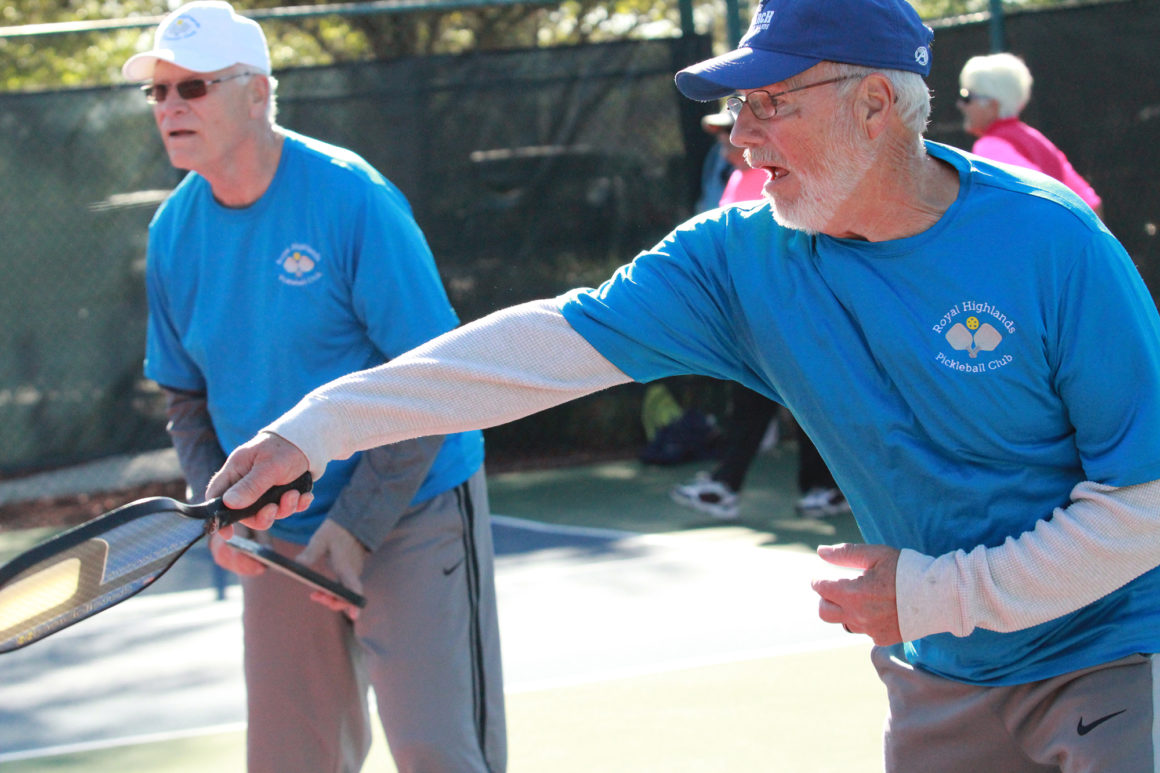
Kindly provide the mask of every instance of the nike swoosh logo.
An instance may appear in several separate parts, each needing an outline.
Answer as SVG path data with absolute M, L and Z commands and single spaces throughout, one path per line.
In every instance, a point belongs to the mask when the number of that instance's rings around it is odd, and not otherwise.
M 454 564 L 442 570 L 444 576 L 448 576 L 454 572 L 460 565 L 464 563 L 465 558 L 462 558 Z
M 1076 730 L 1079 736 L 1084 736 L 1100 725 L 1121 714 L 1125 713 L 1127 709 L 1124 709 L 1102 717 L 1088 724 L 1085 724 L 1082 717 L 1079 720 Z

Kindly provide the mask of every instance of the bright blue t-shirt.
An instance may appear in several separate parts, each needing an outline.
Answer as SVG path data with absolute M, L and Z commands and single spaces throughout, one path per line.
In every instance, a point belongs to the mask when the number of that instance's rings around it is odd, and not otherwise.
M 403 195 L 358 155 L 287 131 L 277 172 L 265 194 L 251 206 L 234 210 L 216 203 L 207 180 L 191 172 L 159 209 L 150 226 L 146 284 L 150 305 L 145 374 L 167 388 L 206 393 L 214 429 L 226 453 L 245 442 L 313 389 L 340 376 L 380 364 L 458 325 L 427 244 Z M 483 462 L 482 433 L 471 432 L 448 436 L 413 501 L 422 502 L 467 480 Z M 310 510 L 275 523 L 272 534 L 301 544 L 307 541 L 349 480 L 358 457 L 329 463 L 326 475 L 317 481 Z
M 1160 478 L 1160 319 L 1139 274 L 1120 245 L 1073 192 L 1044 177 L 928 142 L 928 152 L 959 170 L 959 197 L 933 227 L 913 237 L 877 243 L 811 236 L 776 225 L 766 204 L 734 206 L 691 220 L 595 290 L 573 292 L 561 300 L 564 317 L 602 354 L 638 382 L 683 374 L 702 374 L 736 381 L 787 406 L 814 441 L 848 500 L 866 540 L 930 554 L 1002 544 L 1068 503 L 1071 489 L 1085 479 L 1119 487 Z M 1133 653 L 1160 651 L 1160 570 L 1154 570 L 1081 610 L 1033 628 L 1007 634 L 978 630 L 963 639 L 942 633 L 906 645 L 912 663 L 952 679 L 983 684 L 1010 684 L 1042 679 Z

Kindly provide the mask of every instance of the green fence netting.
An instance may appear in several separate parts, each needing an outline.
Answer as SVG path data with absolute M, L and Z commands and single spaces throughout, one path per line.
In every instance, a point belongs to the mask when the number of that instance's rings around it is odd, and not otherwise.
M 279 122 L 289 128 L 357 150 L 401 188 L 410 199 L 462 319 L 466 322 L 510 303 L 543 297 L 599 279 L 689 214 L 707 138 L 698 127 L 698 116 L 709 108 L 682 100 L 672 85 L 673 69 L 708 54 L 708 40 L 695 38 L 383 61 L 338 67 L 279 71 Z M 54 466 L 115 453 L 162 447 L 166 444 L 157 392 L 140 376 L 146 309 L 143 286 L 146 228 L 157 205 L 181 177 L 166 160 L 145 102 L 135 86 L 0 96 L 0 233 L 4 234 L 0 315 L 7 343 L 0 352 L 0 471 Z M 613 393 L 561 410 L 526 427 L 499 429 L 491 445 L 622 444 L 634 437 L 633 400 Z

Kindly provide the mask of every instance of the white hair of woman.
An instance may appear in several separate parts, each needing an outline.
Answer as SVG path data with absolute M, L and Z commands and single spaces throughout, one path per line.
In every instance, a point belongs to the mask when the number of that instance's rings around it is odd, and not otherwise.
M 999 104 L 999 118 L 1017 117 L 1030 99 L 1033 77 L 1022 59 L 1009 52 L 971 57 L 960 72 L 960 87 L 975 97 L 993 99 Z

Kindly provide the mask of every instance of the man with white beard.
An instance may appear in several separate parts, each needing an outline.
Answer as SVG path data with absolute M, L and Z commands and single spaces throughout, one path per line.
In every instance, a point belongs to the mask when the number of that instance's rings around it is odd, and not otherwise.
M 733 380 L 787 406 L 816 444 L 850 503 L 867 544 L 820 547 L 825 560 L 862 571 L 854 579 L 815 581 L 821 619 L 874 639 L 873 661 L 890 696 L 884 751 L 887 771 L 1157 772 L 1160 618 L 1160 316 L 1127 253 L 1073 192 L 1045 177 L 922 140 L 931 100 L 926 86 L 933 35 L 905 0 L 764 0 L 738 49 L 680 71 L 676 86 L 696 101 L 724 98 L 737 119 L 731 137 L 768 176 L 763 203 L 738 205 L 695 217 L 600 286 L 508 309 L 448 334 L 391 362 L 322 386 L 232 455 L 210 487 L 233 507 L 244 506 L 269 487 L 378 443 L 500 424 L 616 384 L 692 373 Z M 260 528 L 297 509 L 301 498 L 291 493 L 252 520 Z

